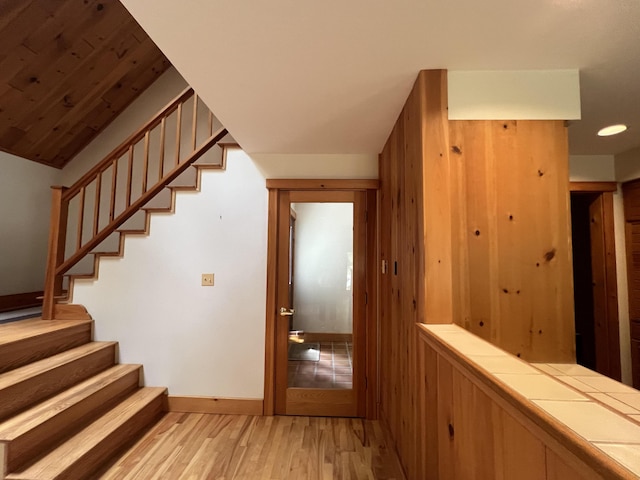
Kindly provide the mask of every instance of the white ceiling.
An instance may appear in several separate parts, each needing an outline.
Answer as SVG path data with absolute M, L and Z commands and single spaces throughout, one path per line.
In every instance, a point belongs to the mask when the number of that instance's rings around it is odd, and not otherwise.
M 290 0 L 249 1 L 235 0 L 121 0 L 188 82 L 194 87 L 242 146 L 250 153 L 379 153 L 420 69 L 478 70 L 581 69 L 582 120 L 570 125 L 570 149 L 573 154 L 615 154 L 640 145 L 640 0 L 334 0 L 312 1 Z M 628 123 L 630 130 L 616 137 L 598 138 L 595 131 L 610 123 Z

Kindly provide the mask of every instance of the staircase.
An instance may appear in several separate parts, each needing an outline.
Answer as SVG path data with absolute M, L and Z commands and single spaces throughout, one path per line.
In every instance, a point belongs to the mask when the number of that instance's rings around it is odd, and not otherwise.
M 102 467 L 106 466 L 162 416 L 165 409 L 166 388 L 140 387 L 142 366 L 116 364 L 117 344 L 113 342 L 92 342 L 92 321 L 87 319 L 47 321 L 37 319 L 20 321 L 0 326 L 0 464 L 0 479 L 23 480 L 86 479 L 94 478 Z
M 100 256 L 123 256 L 124 235 L 145 235 L 149 233 L 150 214 L 156 212 L 173 212 L 176 190 L 198 190 L 201 169 L 224 169 L 225 150 L 231 140 L 227 131 L 190 87 L 176 98 L 87 173 L 71 187 L 52 187 L 52 208 L 42 318 L 48 320 L 60 318 L 62 303 L 69 302 L 75 278 L 96 278 Z

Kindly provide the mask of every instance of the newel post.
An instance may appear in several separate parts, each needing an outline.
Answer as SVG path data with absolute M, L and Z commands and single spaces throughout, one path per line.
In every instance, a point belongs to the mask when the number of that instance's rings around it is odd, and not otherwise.
M 57 186 L 52 187 L 52 199 L 48 248 L 48 253 L 45 278 L 42 320 L 54 320 L 54 315 L 55 297 L 61 294 L 62 288 L 62 275 L 56 275 L 56 271 L 59 265 L 63 262 L 64 258 L 68 212 L 68 202 L 63 200 L 63 194 L 67 189 L 67 187 Z

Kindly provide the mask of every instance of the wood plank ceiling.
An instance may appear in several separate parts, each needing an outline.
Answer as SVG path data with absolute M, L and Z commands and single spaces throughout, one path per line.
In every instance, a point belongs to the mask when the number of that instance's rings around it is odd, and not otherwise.
M 0 150 L 61 169 L 163 72 L 170 66 L 169 62 L 118 0 L 0 0 Z

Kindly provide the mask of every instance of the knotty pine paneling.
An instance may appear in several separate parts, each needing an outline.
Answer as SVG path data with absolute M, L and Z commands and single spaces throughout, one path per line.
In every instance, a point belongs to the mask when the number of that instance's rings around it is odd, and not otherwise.
M 417 380 L 416 358 L 417 348 L 414 330 L 416 322 L 451 322 L 452 310 L 451 257 L 451 234 L 449 212 L 449 195 L 446 105 L 446 71 L 423 71 L 419 76 L 380 157 L 380 211 L 381 259 L 386 265 L 386 273 L 381 274 L 380 323 L 381 355 L 380 360 L 380 411 L 394 438 L 406 472 L 415 470 L 416 457 L 405 453 L 415 451 L 417 441 L 415 437 Z
M 5 2 L 6 6 L 0 8 L 0 96 L 0 149 L 16 155 L 55 167 L 62 167 L 80 150 L 85 146 L 162 73 L 171 65 L 118 0 L 34 0 L 26 2 Z
M 570 361 L 574 360 L 573 303 L 570 250 L 567 135 L 563 122 L 551 121 L 518 122 L 452 121 L 447 120 L 446 71 L 421 71 L 379 158 L 380 196 L 380 259 L 386 267 L 380 278 L 380 417 L 388 426 L 408 478 L 432 478 L 435 461 L 421 452 L 436 450 L 439 432 L 432 428 L 434 405 L 420 403 L 420 392 L 435 396 L 436 385 L 419 370 L 417 358 L 425 358 L 431 369 L 429 356 L 419 350 L 414 333 L 415 323 L 457 323 L 501 347 L 528 360 Z M 414 472 L 432 472 L 424 477 Z
M 457 304 L 463 305 L 455 322 L 504 349 L 530 361 L 537 361 L 544 358 L 559 362 L 572 362 L 575 358 L 572 270 L 571 259 L 568 180 L 568 154 L 566 126 L 560 121 L 450 121 L 451 161 L 456 164 L 451 170 L 460 177 L 453 181 L 458 186 L 456 210 L 451 213 L 457 223 L 454 247 L 457 251 L 456 290 Z
M 610 459 L 599 458 L 593 465 L 593 451 L 569 450 L 561 436 L 566 433 L 559 424 L 555 424 L 558 431 L 550 434 L 539 426 L 535 417 L 517 402 L 506 401 L 504 396 L 488 386 L 477 371 L 467 368 L 445 348 L 422 333 L 414 332 L 419 338 L 420 361 L 417 366 L 421 385 L 417 401 L 425 415 L 416 425 L 416 438 L 421 446 L 411 453 L 416 457 L 415 469 L 406 471 L 408 480 L 428 479 L 465 480 L 469 479 L 488 480 L 502 479 L 535 480 L 630 478 L 621 476 L 619 467 Z

